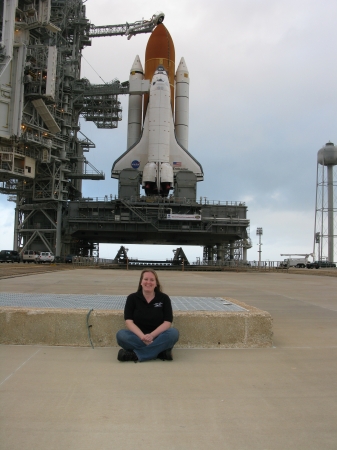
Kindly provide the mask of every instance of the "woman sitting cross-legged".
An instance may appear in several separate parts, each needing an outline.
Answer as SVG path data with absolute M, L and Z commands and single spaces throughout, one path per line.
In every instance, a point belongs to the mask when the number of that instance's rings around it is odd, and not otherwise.
M 141 274 L 137 293 L 130 294 L 127 298 L 124 311 L 124 318 L 127 329 L 119 330 L 116 336 L 117 342 L 122 348 L 118 353 L 118 361 L 139 361 L 141 362 L 158 358 L 164 360 L 172 360 L 172 348 L 179 338 L 179 331 L 171 326 L 173 319 L 173 315 L 171 301 L 168 295 L 161 292 L 161 286 L 157 275 L 155 271 L 151 269 L 144 269 Z

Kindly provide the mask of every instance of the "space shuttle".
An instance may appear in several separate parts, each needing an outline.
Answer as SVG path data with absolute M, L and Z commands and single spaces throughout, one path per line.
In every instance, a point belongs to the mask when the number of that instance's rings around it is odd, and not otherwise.
M 189 73 L 183 57 L 175 73 L 175 55 L 173 41 L 165 25 L 159 24 L 149 38 L 145 55 L 145 74 L 139 56 L 136 57 L 130 71 L 129 86 L 128 127 L 127 150 L 114 162 L 111 173 L 112 178 L 119 179 L 123 170 L 132 169 L 140 175 L 141 184 L 147 196 L 158 196 L 167 197 L 174 188 L 177 173 L 183 171 L 194 172 L 196 181 L 203 181 L 203 171 L 201 165 L 188 151 L 189 101 Z

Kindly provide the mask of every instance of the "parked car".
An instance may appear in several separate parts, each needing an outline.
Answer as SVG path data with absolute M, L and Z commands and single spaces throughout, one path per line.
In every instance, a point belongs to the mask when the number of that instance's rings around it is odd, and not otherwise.
M 16 262 L 20 263 L 21 261 L 20 255 L 19 252 L 12 250 L 1 250 L 0 253 L 0 263 L 7 262 L 12 262 L 12 263 Z
M 37 259 L 40 253 L 39 251 L 30 250 L 26 250 L 23 252 L 22 259 L 25 264 L 26 262 L 29 263 L 31 262 L 36 263 L 37 261 Z
M 332 267 L 336 267 L 336 264 L 325 260 L 320 260 L 322 261 L 315 261 L 307 264 L 306 267 L 309 269 L 317 268 L 315 269 L 321 268 Z
M 70 254 L 66 256 L 65 259 L 65 263 L 71 263 L 73 262 L 73 258 L 75 258 L 75 256 Z
M 47 263 L 47 262 L 51 263 L 55 261 L 55 257 L 53 253 L 51 252 L 40 252 L 36 260 L 37 263 Z

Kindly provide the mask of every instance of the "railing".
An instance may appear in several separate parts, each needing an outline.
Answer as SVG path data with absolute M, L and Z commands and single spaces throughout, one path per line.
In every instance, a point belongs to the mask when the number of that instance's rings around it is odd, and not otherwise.
M 116 264 L 115 260 L 111 259 L 105 259 L 97 257 L 91 256 L 84 257 L 80 256 L 73 256 L 72 259 L 72 263 L 77 266 L 94 266 L 109 265 Z M 64 262 L 64 258 L 61 258 L 61 262 Z
M 279 268 L 281 261 L 262 261 L 260 265 L 258 261 L 247 261 L 245 262 L 241 260 L 227 260 L 225 261 L 198 261 L 190 263 L 189 266 L 197 268 L 208 267 L 210 268 L 215 267 L 226 269 L 227 268 L 231 268 L 235 269 L 237 268 L 250 270 L 257 271 L 269 271 L 274 270 Z M 72 256 L 72 264 L 87 266 L 104 265 L 118 264 L 115 259 L 99 258 L 101 257 L 89 256 L 85 257 L 81 256 Z M 167 260 L 165 265 L 169 265 L 173 262 L 171 260 Z M 149 260 L 148 263 L 156 263 L 152 260 Z M 133 262 L 138 261 L 133 258 L 132 260 Z M 141 261 L 145 264 L 146 260 Z M 130 261 L 131 264 L 131 258 Z
M 213 266 L 218 266 L 232 268 L 244 268 L 256 270 L 272 270 L 280 268 L 281 261 L 261 261 L 259 264 L 259 261 L 246 261 L 240 260 L 233 259 L 229 260 L 209 261 L 205 260 L 190 263 L 193 265 L 206 266 L 212 267 Z
M 0 169 L 6 171 L 19 174 L 22 175 L 24 174 L 24 169 L 16 167 L 12 167 L 12 161 L 10 162 L 4 162 L 0 163 Z
M 187 264 L 174 264 L 173 260 L 160 261 L 146 260 L 139 261 L 134 258 L 124 261 L 119 262 L 114 259 L 110 259 L 91 256 L 86 257 L 78 256 L 73 256 L 72 263 L 76 266 L 89 266 L 93 267 L 104 266 L 114 266 L 127 269 L 131 266 L 136 267 L 144 266 L 157 268 L 161 267 L 179 270 L 183 270 L 234 271 L 257 272 L 268 272 L 289 273 L 289 268 L 281 266 L 282 261 L 253 261 L 232 260 L 220 261 L 198 261 Z M 65 262 L 64 258 L 59 258 L 59 262 Z M 299 270 L 305 271 L 308 269 L 304 268 Z M 294 266 L 290 269 L 296 269 Z
M 3 153 L 13 153 L 13 147 L 10 147 L 0 146 L 0 152 Z
M 13 171 L 16 173 L 20 174 L 24 174 L 24 169 L 18 168 L 19 167 L 14 167 Z
M 185 204 L 193 203 L 203 205 L 211 205 L 234 206 L 246 206 L 245 202 L 235 201 L 225 201 L 209 200 L 201 198 L 199 203 L 196 201 L 191 202 L 189 199 L 178 197 L 170 197 L 166 198 L 160 197 L 157 199 L 153 197 L 131 197 L 130 199 L 126 199 L 126 202 L 147 204 L 160 203 L 168 204 L 173 203 L 187 203 Z M 95 197 L 81 198 L 77 201 L 92 202 L 94 201 L 99 202 L 109 202 L 114 200 L 118 200 L 118 196 L 110 194 L 103 197 Z

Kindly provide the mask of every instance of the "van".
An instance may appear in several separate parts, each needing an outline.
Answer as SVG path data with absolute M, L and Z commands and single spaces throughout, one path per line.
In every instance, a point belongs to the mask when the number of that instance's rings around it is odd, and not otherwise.
M 21 260 L 19 252 L 12 250 L 1 250 L 0 253 L 0 263 L 7 262 L 12 262 L 12 263 L 16 262 L 20 263 Z
M 32 250 L 25 250 L 23 253 L 22 260 L 23 258 L 23 263 L 27 263 L 32 262 L 36 263 L 37 261 L 38 255 L 39 257 L 40 252 Z
M 37 263 L 45 263 L 49 262 L 50 263 L 54 262 L 55 258 L 53 253 L 51 252 L 40 252 L 36 260 Z

